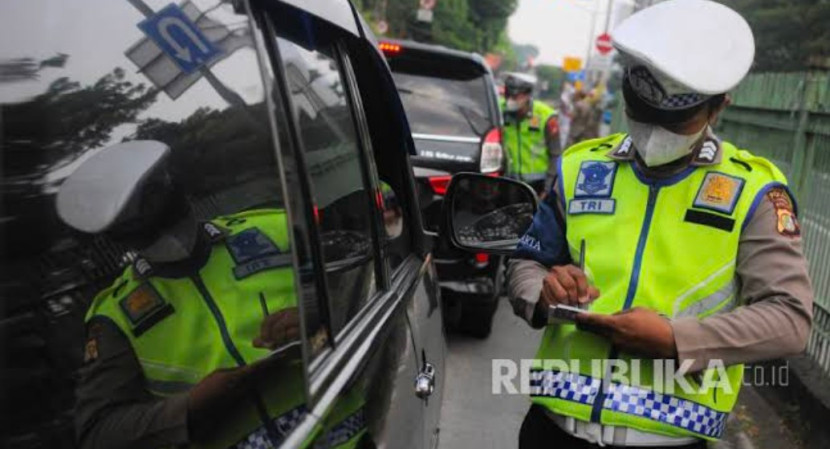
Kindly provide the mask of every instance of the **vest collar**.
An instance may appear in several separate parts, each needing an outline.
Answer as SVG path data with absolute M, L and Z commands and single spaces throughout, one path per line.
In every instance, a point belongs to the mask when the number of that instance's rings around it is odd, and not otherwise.
M 185 259 L 173 262 L 152 262 L 140 254 L 133 262 L 133 271 L 135 279 L 146 279 L 152 276 L 167 278 L 179 278 L 189 276 L 204 267 L 211 253 L 213 245 L 224 240 L 227 236 L 229 231 L 210 222 L 199 223 L 200 229 L 197 233 L 196 240 L 191 255 Z
M 708 126 L 705 138 L 701 142 L 695 149 L 690 164 L 692 166 L 710 166 L 719 164 L 722 159 L 722 152 L 721 141 L 712 131 Z M 608 158 L 620 161 L 633 161 L 635 158 L 635 149 L 630 136 L 626 135 L 624 139 L 607 153 Z

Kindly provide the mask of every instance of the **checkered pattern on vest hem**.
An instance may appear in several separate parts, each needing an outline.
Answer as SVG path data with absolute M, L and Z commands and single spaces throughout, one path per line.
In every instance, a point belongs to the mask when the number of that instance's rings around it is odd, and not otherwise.
M 589 405 L 595 401 L 599 392 L 601 381 L 597 379 L 575 373 L 556 371 L 531 371 L 530 376 L 530 384 L 531 396 L 552 397 L 576 402 Z
M 362 408 L 345 419 L 328 432 L 320 439 L 318 439 L 314 446 L 314 449 L 325 449 L 332 448 L 347 442 L 363 430 L 366 426 L 364 411 Z
M 276 442 L 271 440 L 266 429 L 263 425 L 230 448 L 233 449 L 270 449 L 279 446 L 285 438 L 300 422 L 307 412 L 305 406 L 300 406 L 276 418 L 272 421 L 277 430 L 280 434 Z
M 633 386 L 609 383 L 603 404 L 603 409 L 634 415 L 681 428 L 702 435 L 714 438 L 720 438 L 724 431 L 728 413 L 720 412 L 695 402 Z M 562 399 L 592 406 L 598 395 L 601 383 L 599 379 L 574 373 L 536 370 L 530 372 L 530 381 L 531 397 L 548 397 Z
M 631 386 L 611 383 L 609 386 L 603 406 L 606 409 L 642 417 L 679 427 L 698 434 L 720 439 L 725 427 L 728 413 L 720 412 L 695 402 Z

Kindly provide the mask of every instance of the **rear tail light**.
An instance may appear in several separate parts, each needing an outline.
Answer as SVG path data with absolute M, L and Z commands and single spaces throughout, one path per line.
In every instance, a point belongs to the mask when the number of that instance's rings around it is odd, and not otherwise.
M 451 176 L 437 176 L 428 178 L 429 183 L 434 193 L 442 196 L 446 194 L 447 188 L 451 179 Z
M 490 257 L 489 254 L 483 253 L 476 253 L 472 261 L 474 266 L 479 269 L 486 267 L 488 265 Z
M 502 145 L 502 133 L 500 128 L 496 127 L 488 131 L 482 142 L 480 168 L 481 173 L 490 173 L 499 171 L 502 168 L 504 160 L 504 153 Z
M 400 45 L 388 42 L 382 42 L 379 44 L 379 48 L 386 56 L 393 56 L 401 53 L 402 49 Z

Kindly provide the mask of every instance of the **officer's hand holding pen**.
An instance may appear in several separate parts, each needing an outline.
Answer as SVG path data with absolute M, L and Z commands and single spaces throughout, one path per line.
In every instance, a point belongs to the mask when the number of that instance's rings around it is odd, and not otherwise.
M 543 285 L 539 300 L 540 306 L 547 307 L 558 305 L 569 305 L 577 307 L 581 305 L 585 305 L 598 298 L 600 294 L 599 290 L 595 287 L 589 284 L 587 277 L 582 269 L 573 265 L 561 265 L 559 266 L 553 266 L 543 281 Z
M 576 307 L 585 307 L 589 303 L 599 297 L 600 293 L 598 289 L 590 284 L 585 273 L 586 247 L 586 242 L 583 238 L 580 244 L 577 266 L 571 265 L 565 265 L 553 266 L 543 281 L 543 286 L 538 305 L 546 309 L 551 306 L 560 305 L 566 305 Z
M 286 344 L 300 340 L 300 329 L 299 312 L 297 307 L 292 307 L 275 312 L 267 315 L 261 324 L 260 331 L 260 335 L 253 340 L 253 346 L 259 348 L 275 349 Z
M 216 424 L 228 410 L 247 398 L 252 392 L 251 388 L 256 386 L 276 370 L 284 369 L 284 361 L 290 361 L 299 355 L 291 351 L 277 351 L 280 353 L 240 367 L 216 370 L 203 379 L 188 392 L 188 425 L 192 440 L 197 442 L 209 439 Z M 251 342 L 254 347 L 272 350 L 300 340 L 299 310 L 295 307 L 267 314 L 260 327 L 260 334 Z

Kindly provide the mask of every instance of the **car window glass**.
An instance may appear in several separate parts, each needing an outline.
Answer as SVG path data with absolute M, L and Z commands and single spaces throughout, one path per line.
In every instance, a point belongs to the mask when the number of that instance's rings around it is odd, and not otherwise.
M 403 232 L 403 210 L 394 189 L 387 183 L 382 181 L 380 187 L 382 198 L 382 203 L 383 219 L 385 236 L 387 240 L 394 240 L 401 236 Z
M 492 126 L 493 122 L 488 111 L 487 85 L 483 76 L 470 79 L 450 79 L 419 74 L 393 72 L 394 79 L 409 120 L 413 133 L 465 136 L 474 137 L 484 135 Z
M 165 419 L 149 419 L 162 402 L 198 389 L 208 377 L 221 388 L 223 375 L 237 373 L 247 387 L 229 395 L 228 401 L 189 403 L 187 434 L 193 443 L 210 442 L 229 447 L 245 441 L 270 441 L 275 446 L 305 409 L 290 222 L 286 214 L 262 78 L 247 16 L 236 12 L 230 3 L 208 0 L 171 5 L 168 1 L 120 2 L 101 0 L 78 3 L 54 0 L 0 3 L 0 87 L 3 209 L 0 224 L 4 245 L 0 267 L 3 319 L 20 323 L 4 338 L 1 350 L 17 374 L 7 379 L 4 406 L 16 413 L 4 418 L 12 438 L 32 446 L 53 446 L 55 441 L 101 447 L 178 446 L 182 441 L 157 439 L 170 428 Z M 128 418 L 122 404 L 146 411 L 146 426 Z M 165 49 L 154 39 L 175 43 Z M 149 22 L 148 33 L 138 26 Z
M 371 197 L 366 186 L 352 110 L 348 101 L 340 70 L 332 48 L 319 48 L 310 50 L 285 39 L 277 38 L 295 116 L 299 127 L 306 167 L 311 184 L 313 208 L 324 259 L 330 309 L 331 328 L 335 334 L 357 313 L 376 290 L 375 267 L 371 232 L 374 216 L 370 206 Z

